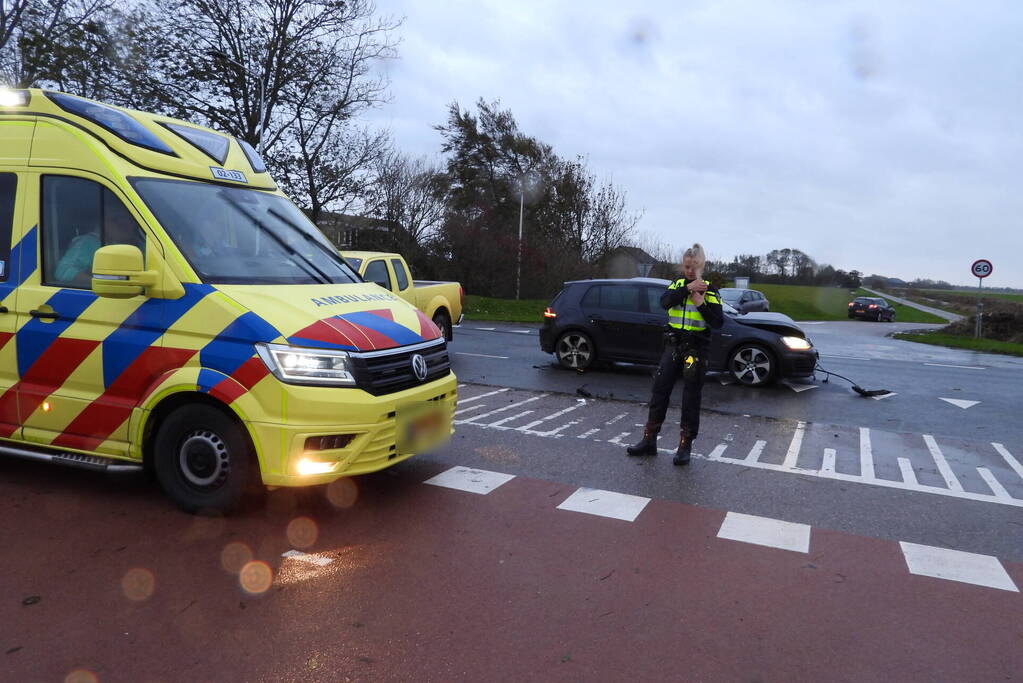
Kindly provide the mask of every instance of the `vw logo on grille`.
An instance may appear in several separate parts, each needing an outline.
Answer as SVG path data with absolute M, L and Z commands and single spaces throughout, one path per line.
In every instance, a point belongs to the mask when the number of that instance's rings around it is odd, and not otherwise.
M 428 370 L 425 358 L 419 354 L 414 354 L 411 358 L 411 366 L 413 372 L 419 381 L 423 381 L 426 379 Z

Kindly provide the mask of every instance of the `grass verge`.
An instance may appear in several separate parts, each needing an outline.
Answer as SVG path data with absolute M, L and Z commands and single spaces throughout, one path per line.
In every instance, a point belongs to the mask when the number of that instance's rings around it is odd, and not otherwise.
M 894 338 L 903 340 L 955 348 L 960 348 L 984 352 L 997 353 L 1019 356 L 1023 356 L 1023 344 L 986 339 L 977 339 L 970 337 L 935 332 L 933 333 L 899 333 L 892 335 Z
M 543 312 L 549 304 L 549 299 L 532 299 L 520 300 L 493 298 L 474 295 L 466 295 L 465 299 L 464 314 L 467 320 L 480 320 L 510 322 L 541 323 L 543 319 Z

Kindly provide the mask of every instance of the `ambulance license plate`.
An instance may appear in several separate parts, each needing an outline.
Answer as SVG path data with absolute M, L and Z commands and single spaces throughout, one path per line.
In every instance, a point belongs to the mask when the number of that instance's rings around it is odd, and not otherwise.
M 398 407 L 396 411 L 396 433 L 397 451 L 399 455 L 408 455 L 422 452 L 443 443 L 450 435 L 447 414 L 442 405 L 437 402 L 419 402 Z

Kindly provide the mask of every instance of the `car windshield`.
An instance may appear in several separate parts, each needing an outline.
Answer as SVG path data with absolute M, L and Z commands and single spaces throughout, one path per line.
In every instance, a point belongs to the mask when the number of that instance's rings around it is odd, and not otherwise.
M 131 183 L 203 282 L 223 284 L 335 284 L 361 282 L 360 278 L 322 233 L 297 207 L 282 197 L 265 192 L 242 188 L 225 187 L 201 182 L 137 178 Z
M 719 290 L 719 291 L 723 299 L 730 301 L 734 301 L 738 300 L 741 296 L 742 290 L 738 289 L 728 288 L 723 288 Z
M 722 307 L 723 311 L 727 314 L 734 315 L 740 315 L 739 311 L 733 307 L 726 301 L 722 301 Z

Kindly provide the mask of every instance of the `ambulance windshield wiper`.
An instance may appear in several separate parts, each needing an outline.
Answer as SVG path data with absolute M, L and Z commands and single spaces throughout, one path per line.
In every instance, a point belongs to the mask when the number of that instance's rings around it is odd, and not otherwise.
M 338 252 L 328 247 L 304 230 L 295 222 L 273 208 L 268 208 L 267 212 L 282 222 L 286 224 L 304 237 L 306 241 L 316 246 L 332 260 L 346 268 L 353 270 Z
M 241 205 L 236 199 L 225 193 L 224 198 L 258 228 L 278 244 L 290 255 L 297 258 L 296 263 L 312 277 L 319 280 L 323 284 L 332 284 L 331 279 L 327 274 L 308 258 L 285 241 L 270 228 Z

